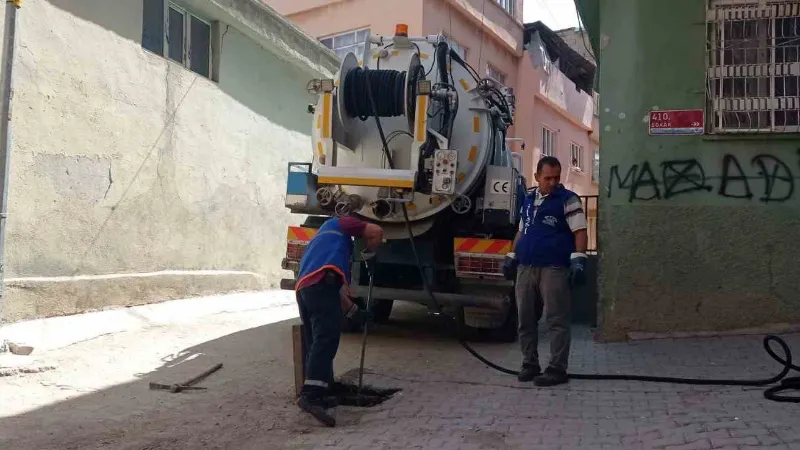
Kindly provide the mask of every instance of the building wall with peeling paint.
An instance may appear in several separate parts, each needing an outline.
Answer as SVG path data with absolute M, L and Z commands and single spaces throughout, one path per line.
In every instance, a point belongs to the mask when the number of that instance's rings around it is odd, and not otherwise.
M 717 332 L 784 329 L 800 323 L 800 300 L 796 297 L 800 268 L 797 263 L 796 246 L 800 233 L 800 188 L 796 183 L 800 174 L 799 134 L 751 135 L 649 136 L 649 111 L 681 109 L 703 109 L 706 105 L 706 3 L 693 0 L 587 0 L 578 2 L 586 18 L 599 11 L 599 21 L 586 20 L 594 42 L 598 42 L 601 140 L 600 181 L 600 335 L 607 339 L 706 331 Z
M 337 64 L 333 55 L 255 0 L 213 0 L 188 2 L 224 23 L 219 82 L 211 81 L 142 48 L 142 2 L 138 0 L 38 0 L 25 3 L 19 14 L 14 94 L 8 229 L 6 247 L 6 293 L 1 309 L 4 322 L 228 291 L 275 287 L 284 274 L 279 265 L 285 246 L 285 226 L 303 219 L 289 214 L 283 204 L 287 162 L 311 159 L 307 104 L 313 100 L 306 91 L 306 82 L 316 74 L 330 74 Z

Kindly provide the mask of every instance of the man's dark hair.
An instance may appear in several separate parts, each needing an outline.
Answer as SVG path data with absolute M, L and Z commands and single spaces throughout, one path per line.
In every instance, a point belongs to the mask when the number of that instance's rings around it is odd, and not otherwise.
M 559 160 L 553 156 L 545 156 L 538 160 L 536 173 L 538 174 L 542 172 L 542 170 L 545 165 L 553 167 L 557 167 L 561 170 L 561 165 Z

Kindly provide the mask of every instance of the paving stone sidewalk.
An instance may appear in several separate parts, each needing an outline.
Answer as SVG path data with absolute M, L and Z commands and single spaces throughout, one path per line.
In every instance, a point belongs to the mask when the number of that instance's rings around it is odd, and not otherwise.
M 440 342 L 433 347 L 420 350 L 416 359 L 402 354 L 385 355 L 371 348 L 372 362 L 366 381 L 377 386 L 403 388 L 402 393 L 383 405 L 369 409 L 337 408 L 339 425 L 336 429 L 310 428 L 310 432 L 291 439 L 287 448 L 306 449 L 334 448 L 351 450 L 384 449 L 617 449 L 621 448 L 679 450 L 710 449 L 800 449 L 800 404 L 776 403 L 763 398 L 763 388 L 696 386 L 614 381 L 572 381 L 566 386 L 542 389 L 518 383 L 515 379 L 484 366 L 456 344 Z M 593 342 L 588 329 L 575 329 L 570 371 L 577 373 L 625 373 L 688 377 L 766 379 L 781 369 L 764 351 L 761 336 L 643 341 L 631 343 L 602 344 Z M 516 347 L 479 345 L 475 346 L 490 359 L 514 368 L 520 358 Z M 800 352 L 800 335 L 783 336 L 790 346 Z M 543 361 L 548 355 L 546 343 L 541 343 Z

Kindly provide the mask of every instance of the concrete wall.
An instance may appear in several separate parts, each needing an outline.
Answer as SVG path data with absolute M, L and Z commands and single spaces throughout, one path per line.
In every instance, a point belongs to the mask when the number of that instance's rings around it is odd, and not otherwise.
M 318 38 L 362 28 L 370 28 L 372 34 L 393 35 L 397 23 L 404 23 L 408 25 L 410 35 L 422 35 L 422 0 L 351 0 L 341 1 L 337 0 L 296 2 L 292 0 L 267 0 L 266 2 L 277 11 L 286 15 L 289 19 L 311 35 Z
M 320 0 L 263 0 L 311 35 L 319 38 L 357 29 L 370 28 L 372 34 L 393 35 L 397 23 L 404 23 L 409 25 L 409 35 L 424 36 L 443 32 L 468 49 L 467 60 L 481 74 L 485 74 L 488 63 L 507 75 L 506 85 L 516 87 L 517 62 L 522 50 L 522 25 L 521 20 L 522 0 L 517 0 L 518 18 L 509 14 L 493 1 L 484 3 L 480 0 Z
M 307 81 L 319 67 L 335 68 L 335 60 L 328 51 L 299 33 L 292 33 L 280 19 L 268 23 L 270 12 L 248 0 L 214 0 L 202 2 L 208 13 L 247 16 L 250 22 L 224 26 L 219 83 L 204 78 L 141 48 L 142 2 L 130 0 L 39 0 L 25 3 L 20 15 L 15 77 L 14 113 L 6 261 L 6 292 L 2 313 L 3 322 L 72 313 L 118 305 L 131 305 L 190 295 L 276 286 L 283 273 L 280 267 L 286 224 L 299 222 L 282 206 L 287 162 L 310 159 Z M 264 49 L 266 45 L 283 47 L 283 59 Z M 281 34 L 282 43 L 264 32 L 265 28 Z M 261 45 L 247 35 L 264 37 Z
M 603 0 L 600 4 L 599 36 L 600 48 L 601 136 L 600 295 L 602 304 L 601 335 L 614 340 L 636 331 L 657 332 L 734 330 L 748 327 L 767 328 L 774 324 L 800 322 L 800 301 L 796 295 L 800 270 L 795 247 L 800 236 L 800 189 L 796 186 L 800 163 L 798 152 L 800 137 L 796 134 L 780 136 L 733 136 L 649 137 L 645 118 L 652 109 L 704 108 L 705 96 L 704 76 L 706 43 L 704 3 L 693 0 Z
M 467 62 L 475 68 L 481 76 L 485 76 L 489 64 L 506 75 L 505 85 L 516 88 L 518 84 L 517 69 L 519 58 L 517 51 L 521 51 L 522 25 L 508 14 L 496 3 L 488 2 L 482 16 L 484 27 L 475 22 L 474 13 L 480 14 L 480 5 L 476 6 L 467 2 L 453 2 L 446 0 L 425 0 L 424 5 L 424 19 L 423 30 L 425 35 L 437 34 L 441 32 L 457 41 L 462 46 L 467 48 Z

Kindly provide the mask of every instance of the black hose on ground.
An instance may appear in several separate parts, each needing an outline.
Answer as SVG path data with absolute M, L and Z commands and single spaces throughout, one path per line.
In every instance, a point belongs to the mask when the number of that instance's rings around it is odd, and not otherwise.
M 791 349 L 783 339 L 774 335 L 766 335 L 763 340 L 763 346 L 769 356 L 782 365 L 783 369 L 776 375 L 771 378 L 752 380 L 718 379 L 704 379 L 618 374 L 568 374 L 570 379 L 585 380 L 604 380 L 635 381 L 676 384 L 756 387 L 771 386 L 762 393 L 770 401 L 800 403 L 800 396 L 781 395 L 780 393 L 792 390 L 800 390 L 800 376 L 785 378 L 791 370 L 800 372 L 800 367 L 793 364 Z M 414 238 L 405 204 L 402 204 L 403 213 L 410 242 L 420 274 L 424 289 L 430 298 L 429 308 L 435 312 L 455 321 L 456 329 L 456 337 L 461 345 L 473 356 L 491 368 L 510 375 L 519 375 L 518 371 L 502 367 L 490 361 L 478 353 L 464 340 L 461 319 L 442 314 L 442 309 L 428 283 L 415 245 Z M 374 115 L 389 167 L 393 169 L 394 165 L 378 115 Z M 372 111 L 377 111 L 369 77 L 364 77 L 366 92 Z M 783 349 L 784 357 L 780 357 L 771 347 L 771 342 L 775 342 Z

